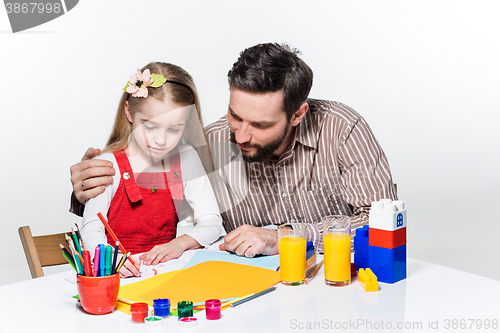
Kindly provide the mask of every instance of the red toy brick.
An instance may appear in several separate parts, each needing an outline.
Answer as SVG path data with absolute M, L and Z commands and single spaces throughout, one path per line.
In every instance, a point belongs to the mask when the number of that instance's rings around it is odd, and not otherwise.
M 369 246 L 375 246 L 389 249 L 393 249 L 400 246 L 407 244 L 406 233 L 406 227 L 393 231 L 388 231 L 374 228 L 370 228 L 369 233 Z

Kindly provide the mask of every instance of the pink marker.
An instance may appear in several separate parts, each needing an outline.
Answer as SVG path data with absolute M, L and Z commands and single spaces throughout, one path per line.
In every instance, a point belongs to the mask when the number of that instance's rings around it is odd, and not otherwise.
M 100 251 L 100 247 L 98 246 L 96 246 L 95 250 L 94 263 L 94 267 L 93 276 L 96 277 L 97 277 L 99 269 L 99 265 Z

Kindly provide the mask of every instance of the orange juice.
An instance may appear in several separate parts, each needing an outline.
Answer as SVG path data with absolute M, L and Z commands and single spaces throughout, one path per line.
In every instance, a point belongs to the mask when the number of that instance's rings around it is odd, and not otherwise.
M 286 236 L 279 239 L 279 248 L 280 264 L 281 280 L 284 282 L 300 282 L 305 279 L 306 251 L 306 238 L 295 236 Z
M 333 282 L 345 282 L 350 283 L 351 275 L 350 269 L 351 265 L 351 238 L 349 234 L 345 233 L 328 233 L 324 235 L 324 250 L 325 280 Z

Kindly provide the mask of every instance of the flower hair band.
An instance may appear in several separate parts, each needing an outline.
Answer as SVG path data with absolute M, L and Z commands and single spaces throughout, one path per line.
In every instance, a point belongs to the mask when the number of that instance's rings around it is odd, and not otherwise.
M 138 69 L 135 75 L 131 76 L 129 81 L 123 90 L 128 93 L 135 97 L 139 97 L 148 98 L 148 87 L 152 87 L 155 88 L 160 87 L 167 82 L 175 84 L 182 86 L 186 88 L 194 94 L 191 88 L 185 84 L 176 81 L 168 80 L 161 74 L 151 74 L 149 69 L 145 69 L 143 73 Z

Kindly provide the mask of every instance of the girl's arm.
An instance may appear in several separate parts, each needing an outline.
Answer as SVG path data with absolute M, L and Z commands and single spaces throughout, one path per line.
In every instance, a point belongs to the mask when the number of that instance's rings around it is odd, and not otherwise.
M 194 212 L 194 221 L 195 227 L 184 235 L 178 237 L 166 244 L 158 245 L 140 257 L 144 264 L 149 265 L 153 265 L 173 259 L 178 258 L 184 251 L 208 246 L 219 238 L 223 230 L 221 217 L 216 199 L 209 180 L 205 172 L 200 159 L 195 149 L 190 146 L 183 145 L 180 149 L 181 153 L 181 163 L 182 177 L 184 185 L 184 196 Z

